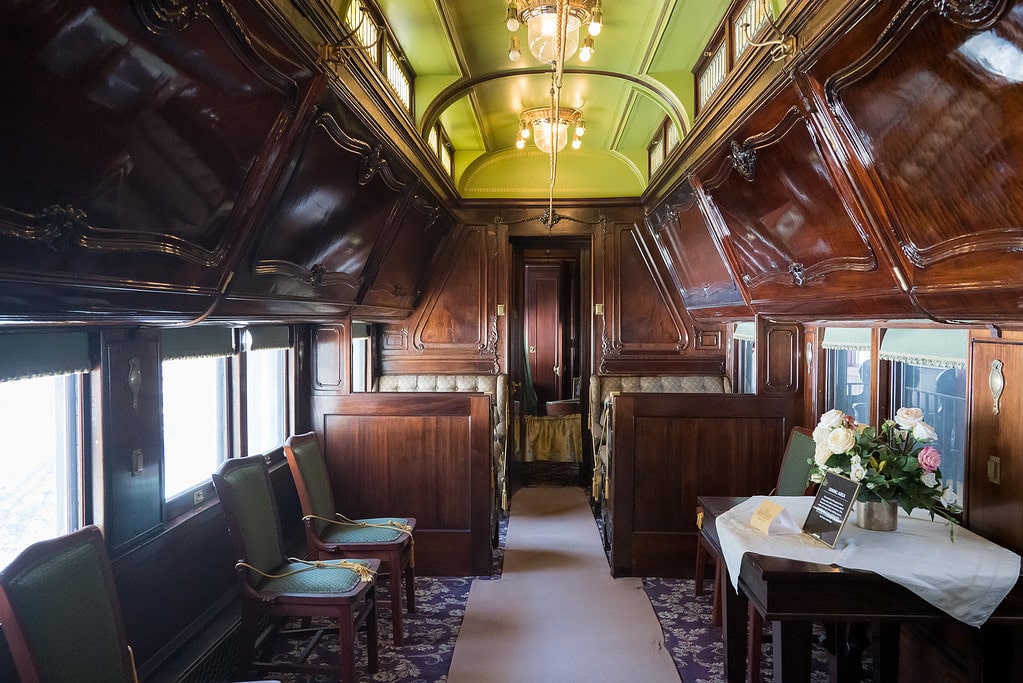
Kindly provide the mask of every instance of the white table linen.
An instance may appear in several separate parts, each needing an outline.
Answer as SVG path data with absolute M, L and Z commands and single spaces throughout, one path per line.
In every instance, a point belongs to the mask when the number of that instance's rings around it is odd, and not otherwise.
M 948 527 L 940 517 L 933 522 L 925 511 L 917 509 L 911 517 L 901 510 L 896 531 L 868 531 L 855 526 L 855 510 L 851 514 L 833 550 L 806 534 L 784 535 L 767 535 L 750 527 L 750 518 L 766 497 L 755 496 L 716 517 L 716 527 L 722 552 L 733 585 L 738 591 L 738 579 L 743 553 L 750 552 L 770 556 L 874 572 L 904 587 L 956 619 L 977 627 L 983 624 L 1016 583 L 1020 572 L 1020 556 L 961 527 L 955 527 L 955 542 L 950 540 Z M 809 511 L 814 497 L 771 496 L 771 500 L 781 504 L 801 527 Z

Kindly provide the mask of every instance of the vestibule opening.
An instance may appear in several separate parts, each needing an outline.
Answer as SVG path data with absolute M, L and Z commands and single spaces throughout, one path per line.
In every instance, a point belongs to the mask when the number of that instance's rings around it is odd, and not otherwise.
M 563 483 L 583 485 L 592 469 L 592 449 L 586 423 L 590 341 L 592 333 L 588 312 L 591 306 L 591 241 L 588 237 L 512 238 L 512 265 L 509 298 L 513 302 L 509 327 L 509 378 L 512 390 L 515 449 L 510 464 L 511 485 L 515 487 L 537 483 Z

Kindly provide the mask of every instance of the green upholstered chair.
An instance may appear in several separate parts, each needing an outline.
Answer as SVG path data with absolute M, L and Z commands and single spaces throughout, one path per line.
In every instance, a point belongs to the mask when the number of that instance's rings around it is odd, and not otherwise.
M 414 541 L 412 534 L 417 519 L 409 517 L 394 518 L 390 517 L 349 520 L 339 513 L 335 505 L 327 469 L 316 433 L 309 432 L 291 436 L 285 442 L 284 451 L 294 479 L 305 523 L 308 556 L 317 559 L 346 558 L 379 558 L 388 573 L 392 620 L 392 636 L 394 644 L 400 647 L 403 643 L 401 592 L 403 576 L 408 613 L 415 613 L 414 588 Z
M 775 489 L 770 495 L 789 496 L 800 496 L 808 493 L 811 463 L 814 457 L 815 447 L 811 429 L 796 427 L 791 431 L 785 450 Z M 721 590 L 724 585 L 724 561 L 704 543 L 701 536 L 698 542 L 694 593 L 701 596 L 703 588 L 703 570 L 708 559 L 713 560 L 715 567 L 713 602 L 713 624 L 721 626 Z M 748 614 L 747 678 L 752 681 L 759 680 L 763 635 L 763 620 L 751 603 Z M 698 509 L 698 518 L 702 515 Z
M 109 560 L 100 530 L 93 525 L 54 539 L 35 543 L 20 553 L 0 575 L 0 621 L 22 683 L 131 683 L 137 681 L 132 654 L 127 642 Z
M 239 666 L 283 672 L 321 673 L 351 683 L 355 681 L 355 647 L 357 630 L 364 625 L 367 636 L 368 671 L 375 674 L 377 668 L 377 636 L 374 575 L 379 568 L 379 561 L 334 562 L 332 567 L 286 557 L 276 505 L 265 461 L 261 455 L 227 460 L 212 477 L 227 521 L 229 533 L 237 559 L 236 568 L 242 591 Z M 254 657 L 257 617 L 267 615 L 273 624 L 287 617 L 336 619 L 340 645 L 340 663 L 335 667 L 305 663 L 256 661 Z M 279 633 L 275 626 L 271 635 Z

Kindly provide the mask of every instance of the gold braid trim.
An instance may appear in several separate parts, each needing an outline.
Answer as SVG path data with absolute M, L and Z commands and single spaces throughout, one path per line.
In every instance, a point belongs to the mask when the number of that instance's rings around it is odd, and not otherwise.
M 326 518 L 315 515 L 307 515 L 303 517 L 303 521 L 314 519 L 333 524 L 356 526 L 366 528 L 370 527 L 375 528 L 396 529 L 401 532 L 408 534 L 410 545 L 410 567 L 415 567 L 415 560 L 414 553 L 415 543 L 411 525 L 391 519 L 384 523 L 372 523 L 350 519 L 340 513 L 336 513 L 337 519 Z
M 366 565 L 344 559 L 331 561 L 309 561 L 296 558 L 287 558 L 289 562 L 302 564 L 307 566 L 280 574 L 271 574 L 265 573 L 249 564 L 244 562 L 236 562 L 236 568 L 243 567 L 252 571 L 266 578 L 276 579 L 288 577 L 305 571 L 322 568 L 328 568 L 349 569 L 359 575 L 360 581 L 371 582 L 376 574 Z

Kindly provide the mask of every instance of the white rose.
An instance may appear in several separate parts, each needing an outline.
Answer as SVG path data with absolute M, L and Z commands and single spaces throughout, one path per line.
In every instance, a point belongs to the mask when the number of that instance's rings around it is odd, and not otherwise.
M 826 444 L 829 436 L 831 432 L 831 428 L 818 425 L 812 432 L 813 439 L 816 444 Z
M 830 434 L 828 440 L 828 447 L 834 454 L 845 453 L 855 445 L 855 431 L 845 428 L 836 428 Z
M 918 423 L 923 420 L 924 414 L 920 408 L 908 408 L 902 407 L 896 412 L 895 421 L 902 429 L 912 429 Z
M 946 487 L 942 492 L 941 499 L 943 503 L 947 506 L 955 505 L 958 499 L 956 494 L 951 487 Z
M 811 474 L 809 478 L 812 483 L 818 484 L 822 483 L 824 479 L 824 474 L 818 471 Z
M 840 426 L 846 415 L 839 409 L 832 409 L 823 414 L 822 415 L 818 424 L 819 427 L 834 428 Z
M 913 437 L 919 441 L 933 441 L 937 439 L 937 435 L 935 429 L 927 423 L 920 421 L 913 426 Z
M 920 479 L 923 484 L 929 488 L 936 488 L 938 484 L 934 473 L 925 471 L 920 475 Z
M 865 469 L 862 465 L 857 462 L 852 464 L 850 468 L 850 472 L 849 477 L 854 481 L 861 481 L 866 474 Z
M 823 467 L 832 454 L 831 451 L 826 442 L 824 443 L 817 443 L 815 446 L 815 451 L 814 458 L 815 464 L 819 467 Z

